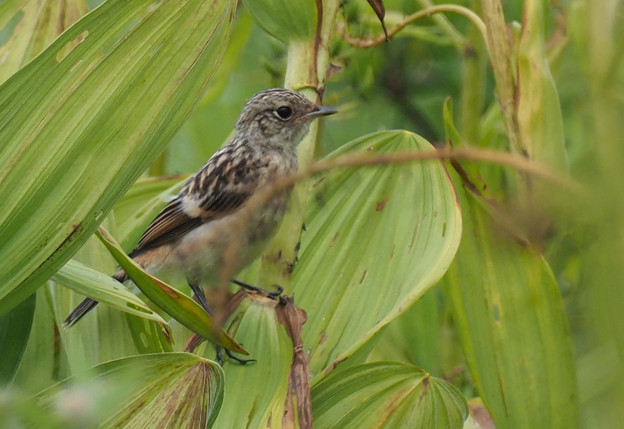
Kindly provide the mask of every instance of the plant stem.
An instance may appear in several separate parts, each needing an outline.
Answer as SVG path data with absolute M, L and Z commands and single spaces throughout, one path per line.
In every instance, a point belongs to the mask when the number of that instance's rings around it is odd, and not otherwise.
M 496 89 L 501 109 L 505 120 L 510 149 L 517 153 L 527 154 L 526 148 L 521 147 L 521 143 L 518 134 L 515 93 L 515 85 L 511 59 L 511 49 L 506 25 L 500 0 L 482 0 L 483 15 L 486 26 L 489 55 L 496 83 Z
M 463 52 L 464 56 L 462 83 L 461 104 L 459 120 L 460 132 L 467 143 L 473 145 L 477 144 L 480 138 L 479 123 L 480 125 L 480 117 L 483 110 L 485 87 L 485 74 L 487 62 L 484 50 L 484 41 L 476 27 L 470 27 L 467 38 L 470 48 Z M 472 3 L 472 9 L 476 10 L 480 8 L 480 0 L 474 0 Z
M 290 41 L 287 68 L 284 86 L 304 93 L 310 99 L 320 102 L 323 95 L 329 62 L 329 49 L 339 5 L 339 0 L 316 0 L 317 10 L 317 27 L 315 36 L 309 40 L 301 41 Z M 257 284 L 265 286 L 279 283 L 288 294 L 292 270 L 296 262 L 302 230 L 304 226 L 304 213 L 310 190 L 309 182 L 303 181 L 294 185 L 288 210 L 274 239 L 262 258 Z M 299 158 L 300 168 L 305 168 L 313 161 L 316 150 L 319 130 L 318 121 L 314 121 L 306 137 L 299 146 Z

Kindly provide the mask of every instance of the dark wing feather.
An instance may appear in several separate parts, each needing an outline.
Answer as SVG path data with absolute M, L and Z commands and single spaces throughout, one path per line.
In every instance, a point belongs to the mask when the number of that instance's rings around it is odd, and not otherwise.
M 146 251 L 174 241 L 181 237 L 189 231 L 201 225 L 205 221 L 199 217 L 192 217 L 185 213 L 182 207 L 182 200 L 178 197 L 167 205 L 157 216 L 148 227 L 142 236 L 137 245 L 128 256 L 133 257 Z
M 251 193 L 240 190 L 231 190 L 228 192 L 222 192 L 210 194 L 203 198 L 200 204 L 201 209 L 205 210 L 205 216 L 206 216 L 212 219 L 216 217 L 230 213 L 235 209 L 242 205 L 250 197 Z
M 192 230 L 211 220 L 220 218 L 230 213 L 241 205 L 249 198 L 250 194 L 245 192 L 221 192 L 208 195 L 201 201 L 202 216 L 192 217 L 184 211 L 181 197 L 177 198 L 168 204 L 152 222 L 146 230 L 136 246 L 128 256 L 134 257 L 144 252 L 157 247 L 174 242 Z
M 239 141 L 237 145 L 231 144 L 226 146 L 211 158 L 197 174 L 191 178 L 178 197 L 166 206 L 158 216 L 154 219 L 141 238 L 135 249 L 130 254 L 131 258 L 151 249 L 174 242 L 190 231 L 209 221 L 218 219 L 231 213 L 247 201 L 257 187 L 262 176 L 270 173 L 269 163 L 246 153 L 245 141 Z M 196 211 L 191 215 L 184 210 L 184 198 L 197 201 Z M 233 156 L 234 151 L 238 151 L 237 155 Z

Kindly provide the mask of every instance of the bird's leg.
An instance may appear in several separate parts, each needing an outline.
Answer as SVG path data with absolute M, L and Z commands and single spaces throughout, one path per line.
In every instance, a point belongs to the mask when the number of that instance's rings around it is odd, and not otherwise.
M 189 285 L 192 290 L 197 301 L 207 314 L 213 317 L 213 313 L 207 302 L 207 300 L 203 288 L 197 285 L 189 283 Z M 227 356 L 243 365 L 244 365 L 250 362 L 255 362 L 255 359 L 245 359 L 235 356 L 231 350 L 225 348 Z M 216 344 L 216 359 L 218 363 L 222 366 L 224 361 L 223 354 L 223 346 Z
M 209 306 L 207 302 L 207 301 L 203 288 L 197 285 L 189 283 L 189 285 L 193 292 L 196 300 L 200 305 L 206 312 L 206 313 L 212 317 L 213 315 L 212 311 Z
M 277 284 L 273 285 L 276 289 L 276 290 L 272 292 L 249 284 L 232 278 L 231 282 L 239 286 L 249 290 L 259 292 L 264 294 L 270 298 L 277 299 L 281 295 L 283 291 L 283 287 Z

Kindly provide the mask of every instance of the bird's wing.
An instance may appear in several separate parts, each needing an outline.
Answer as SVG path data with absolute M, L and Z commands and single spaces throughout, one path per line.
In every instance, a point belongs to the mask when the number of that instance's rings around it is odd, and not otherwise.
M 129 256 L 134 257 L 146 251 L 174 241 L 182 236 L 189 231 L 201 225 L 204 220 L 200 217 L 192 217 L 185 213 L 183 209 L 183 204 L 182 199 L 178 197 L 172 201 L 161 211 L 144 232 L 136 247 L 132 251 Z
M 168 204 L 157 216 L 148 227 L 142 236 L 137 245 L 130 254 L 131 258 L 146 251 L 160 246 L 174 242 L 190 231 L 200 226 L 206 222 L 221 218 L 231 213 L 249 199 L 253 191 L 252 187 L 247 184 L 243 186 L 213 186 L 214 191 L 210 193 L 194 193 L 186 196 L 182 194 Z M 193 201 L 193 211 L 188 210 L 189 201 Z

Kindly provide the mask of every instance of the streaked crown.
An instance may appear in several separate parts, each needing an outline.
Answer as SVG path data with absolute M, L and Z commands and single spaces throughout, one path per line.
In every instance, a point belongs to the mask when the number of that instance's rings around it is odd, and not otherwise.
M 256 139 L 264 137 L 264 143 L 272 145 L 297 145 L 306 133 L 312 120 L 317 117 L 333 114 L 336 110 L 316 105 L 298 92 L 281 88 L 276 88 L 260 92 L 252 97 L 246 104 L 243 109 L 236 126 L 237 137 Z

